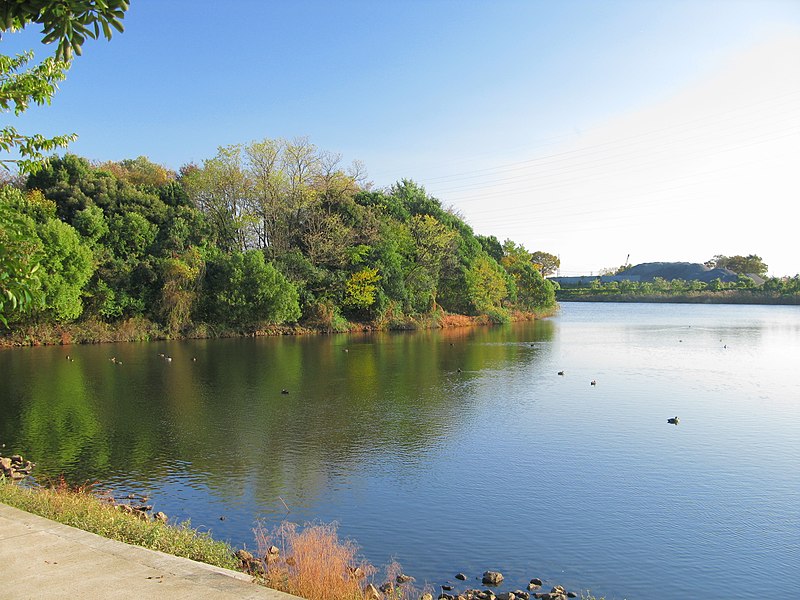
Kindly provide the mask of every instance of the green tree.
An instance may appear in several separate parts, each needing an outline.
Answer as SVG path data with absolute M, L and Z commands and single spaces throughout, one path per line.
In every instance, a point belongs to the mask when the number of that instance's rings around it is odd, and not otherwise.
M 466 283 L 470 299 L 476 311 L 480 313 L 496 313 L 502 311 L 502 302 L 509 294 L 508 276 L 504 269 L 490 256 L 483 254 L 476 259 L 466 273 Z
M 205 213 L 212 227 L 216 244 L 225 251 L 243 251 L 246 246 L 246 232 L 248 219 L 246 210 L 250 184 L 245 169 L 242 147 L 235 146 L 219 147 L 216 157 L 204 161 L 202 168 L 196 168 L 188 171 L 181 179 L 189 197 L 200 210 Z
M 366 267 L 352 274 L 347 280 L 345 286 L 343 305 L 350 308 L 359 309 L 368 309 L 375 303 L 378 287 L 377 283 L 381 280 L 377 269 Z
M 43 271 L 42 288 L 44 293 L 45 311 L 59 321 L 75 320 L 83 312 L 82 295 L 83 288 L 90 278 L 94 270 L 91 250 L 81 239 L 76 230 L 69 225 L 53 217 L 39 227 L 38 234 L 42 242 L 45 255 L 41 262 Z
M 11 188 L 6 187 L 0 190 L 0 321 L 7 327 L 9 318 L 14 314 L 20 314 L 42 301 L 41 283 L 38 275 L 41 260 L 44 256 L 41 242 L 35 232 L 35 222 L 30 217 L 19 214 L 18 209 L 7 202 L 6 198 L 9 193 L 19 193 Z
M 745 256 L 739 255 L 732 256 L 716 255 L 704 264 L 713 268 L 726 268 L 738 274 L 755 274 L 764 277 L 768 270 L 768 266 L 761 257 L 754 254 Z
M 272 264 L 266 263 L 262 251 L 252 250 L 243 253 L 236 251 L 226 254 L 214 249 L 206 259 L 206 271 L 204 280 L 205 316 L 212 323 L 222 323 L 235 326 L 250 326 L 261 322 L 270 323 L 279 323 L 298 320 L 300 313 L 297 290 Z
M 533 263 L 544 276 L 554 275 L 560 266 L 560 259 L 558 256 L 542 251 L 536 251 L 531 254 L 531 259 Z

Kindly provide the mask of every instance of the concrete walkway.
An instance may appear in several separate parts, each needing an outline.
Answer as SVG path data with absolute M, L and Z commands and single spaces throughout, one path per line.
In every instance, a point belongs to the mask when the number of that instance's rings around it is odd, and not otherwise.
M 0 568 L 2 575 L 0 598 L 6 600 L 75 599 L 87 600 L 102 599 L 178 599 L 299 600 L 294 596 L 253 584 L 250 577 L 237 572 L 111 540 L 0 504 Z

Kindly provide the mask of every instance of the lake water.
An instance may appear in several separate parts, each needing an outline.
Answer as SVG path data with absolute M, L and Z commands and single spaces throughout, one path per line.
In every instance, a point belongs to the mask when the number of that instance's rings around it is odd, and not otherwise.
M 460 570 L 474 577 L 491 568 L 503 571 L 507 589 L 524 588 L 531 576 L 610 598 L 646 599 L 723 598 L 755 595 L 756 590 L 793 595 L 800 584 L 800 307 L 655 304 L 565 303 L 559 316 L 534 323 L 429 332 L 262 338 L 0 350 L 0 442 L 38 463 L 38 477 L 64 475 L 73 482 L 100 480 L 106 489 L 148 494 L 155 508 L 236 545 L 252 547 L 255 520 L 337 521 L 342 535 L 357 541 L 366 557 L 379 566 L 395 557 L 418 582 L 443 583 Z M 667 418 L 678 415 L 680 425 L 668 425 Z

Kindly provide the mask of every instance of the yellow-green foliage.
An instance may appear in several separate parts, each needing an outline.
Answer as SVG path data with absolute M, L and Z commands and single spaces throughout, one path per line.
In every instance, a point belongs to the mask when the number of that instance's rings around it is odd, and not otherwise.
M 380 279 L 377 268 L 365 268 L 353 274 L 348 278 L 345 286 L 344 305 L 353 308 L 368 308 L 374 304 L 377 290 L 377 283 Z

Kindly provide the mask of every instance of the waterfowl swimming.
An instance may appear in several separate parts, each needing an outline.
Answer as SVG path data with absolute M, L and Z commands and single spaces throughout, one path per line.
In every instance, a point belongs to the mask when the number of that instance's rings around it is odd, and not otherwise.
M 596 380 L 592 380 L 590 383 L 591 386 L 596 386 L 597 384 Z
M 679 419 L 677 416 L 673 418 L 668 418 L 667 422 L 670 424 L 674 424 L 675 425 L 679 424 Z
M 564 376 L 565 374 L 565 372 L 563 371 L 559 371 L 557 374 L 560 376 Z
M 289 392 L 287 389 L 282 389 L 280 393 L 285 395 L 290 393 Z

